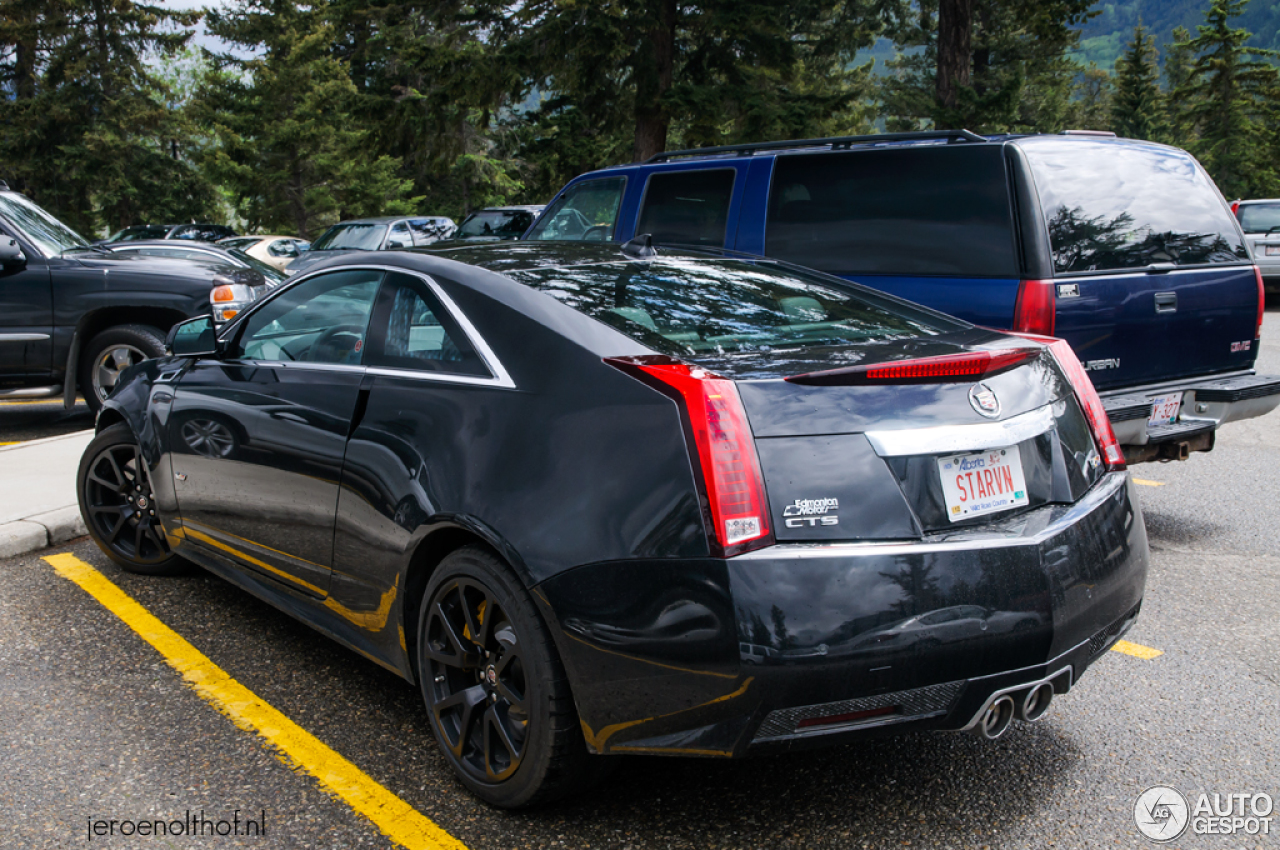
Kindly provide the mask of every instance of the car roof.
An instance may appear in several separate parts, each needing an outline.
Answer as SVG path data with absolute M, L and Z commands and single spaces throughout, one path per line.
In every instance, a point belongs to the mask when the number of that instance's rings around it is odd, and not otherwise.
M 193 247 L 206 250 L 211 249 L 215 252 L 229 250 L 215 243 L 197 240 L 146 239 L 148 240 L 132 240 L 127 242 L 111 243 L 110 250 L 121 250 L 139 247 L 158 247 L 179 250 Z
M 473 211 L 471 215 L 481 212 L 495 212 L 518 211 L 538 211 L 546 207 L 542 204 L 534 205 L 518 205 L 496 206 L 486 207 L 481 210 Z
M 503 242 L 455 242 L 444 248 L 429 246 L 402 250 L 397 252 L 408 255 L 421 254 L 443 257 L 458 262 L 501 273 L 542 268 L 569 267 L 618 262 L 634 262 L 637 256 L 624 250 L 624 246 L 613 242 L 589 243 L 577 241 L 545 241 L 533 242 L 507 241 Z M 771 263 L 775 261 L 754 256 L 738 255 L 734 252 L 675 248 L 662 246 L 657 257 L 704 260 L 725 259 L 746 259 Z
M 573 178 L 569 183 L 579 182 L 585 175 L 601 176 L 607 173 L 625 173 L 657 167 L 672 169 L 703 166 L 707 163 L 729 164 L 747 159 L 784 155 L 817 155 L 848 152 L 854 150 L 940 148 L 1036 143 L 1045 140 L 1055 140 L 1060 142 L 1171 147 L 1160 143 L 1078 131 L 1066 131 L 1055 134 L 1004 134 L 980 135 L 967 130 L 952 131 L 928 131 L 754 143 L 681 150 L 659 153 L 645 161 L 606 166 Z
M 384 216 L 368 217 L 344 220 L 330 226 L 336 226 L 356 224 L 384 224 L 402 221 L 409 221 L 423 219 L 448 220 L 447 216 L 433 215 L 414 215 Z

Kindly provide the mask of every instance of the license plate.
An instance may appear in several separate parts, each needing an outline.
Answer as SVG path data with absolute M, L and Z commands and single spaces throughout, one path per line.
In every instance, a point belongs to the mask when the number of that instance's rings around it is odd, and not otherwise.
M 1019 452 L 1016 446 L 942 457 L 937 460 L 948 517 L 952 522 L 1001 511 L 1028 504 L 1025 481 Z
M 1178 418 L 1183 393 L 1176 393 L 1157 397 L 1151 399 L 1151 411 L 1148 421 L 1148 427 L 1159 427 L 1173 424 Z
M 1280 245 L 1265 245 L 1265 256 L 1280 256 Z

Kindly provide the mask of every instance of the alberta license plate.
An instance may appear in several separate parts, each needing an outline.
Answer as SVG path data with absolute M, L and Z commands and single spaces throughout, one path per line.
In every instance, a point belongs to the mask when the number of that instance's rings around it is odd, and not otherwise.
M 968 453 L 942 457 L 937 461 L 949 520 L 953 522 L 1028 504 L 1025 481 L 1019 452 L 1016 446 L 993 449 L 978 453 Z
M 1265 245 L 1265 256 L 1280 256 L 1280 245 Z
M 1179 415 L 1182 393 L 1175 393 L 1157 397 L 1151 399 L 1151 411 L 1148 422 L 1148 427 L 1159 427 L 1173 424 Z

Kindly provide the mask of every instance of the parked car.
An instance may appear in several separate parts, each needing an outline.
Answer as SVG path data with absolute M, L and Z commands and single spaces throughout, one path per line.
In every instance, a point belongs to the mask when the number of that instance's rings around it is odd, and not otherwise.
M 218 244 L 224 247 L 239 249 L 254 258 L 283 272 L 287 265 L 310 247 L 310 242 L 293 237 L 273 235 L 263 236 L 238 236 L 219 240 Z
M 1280 199 L 1237 200 L 1230 206 L 1243 230 L 1255 263 L 1260 267 L 1265 292 L 1273 294 L 1280 293 Z
M 155 240 L 130 242 L 107 246 L 113 254 L 149 256 L 188 260 L 209 265 L 251 268 L 259 272 L 271 283 L 281 283 L 286 277 L 282 271 L 264 262 L 235 246 L 222 243 L 185 243 Z
M 224 225 L 209 223 L 190 223 L 186 224 L 159 224 L 139 225 L 123 228 L 104 240 L 100 240 L 94 243 L 99 245 L 140 240 L 161 240 L 165 239 L 212 242 L 237 235 L 233 229 Z
M 126 571 L 164 575 L 192 560 L 419 685 L 442 754 L 468 787 L 488 803 L 514 807 L 556 797 L 593 780 L 596 755 L 635 753 L 735 757 L 891 730 L 970 729 L 994 739 L 1017 717 L 1035 720 L 1136 620 L 1149 553 L 1141 513 L 1099 398 L 1066 342 L 993 332 L 839 279 L 775 261 L 656 249 L 641 240 L 625 245 L 510 243 L 344 256 L 292 278 L 217 333 L 206 318 L 177 325 L 167 341 L 173 357 L 140 364 L 107 403 L 78 472 L 82 514 L 99 547 Z M 940 627 L 905 655 L 891 647 L 836 656 L 827 648 L 916 615 L 948 616 L 973 605 L 992 628 L 954 635 Z
M 577 177 L 558 193 L 524 239 L 623 242 L 647 233 L 658 243 L 720 247 L 802 263 L 984 325 L 1057 336 L 1067 339 L 1090 372 L 1129 461 L 1186 458 L 1190 452 L 1211 450 L 1220 425 L 1265 414 L 1280 404 L 1280 378 L 1253 373 L 1264 304 L 1261 279 L 1226 203 L 1204 170 L 1184 151 L 1154 143 L 1088 134 L 986 137 L 960 131 L 780 142 L 665 153 L 639 164 L 604 169 Z
M 466 241 L 497 241 L 518 239 L 529 227 L 544 207 L 540 205 L 525 205 L 521 206 L 492 207 L 469 214 L 450 239 Z
M 0 343 L 0 398 L 61 397 L 67 406 L 73 405 L 78 390 L 96 412 L 128 366 L 162 353 L 165 334 L 178 321 L 198 315 L 210 315 L 215 299 L 220 310 L 227 314 L 241 309 L 267 289 L 267 280 L 259 270 L 226 264 L 209 264 L 124 253 L 89 244 L 85 239 L 27 198 L 0 187 Z
M 286 274 L 294 274 L 332 257 L 348 252 L 387 250 L 426 246 L 450 237 L 457 227 L 450 218 L 436 216 L 432 217 L 386 217 L 350 220 L 333 225 L 312 243 L 308 251 L 287 265 Z

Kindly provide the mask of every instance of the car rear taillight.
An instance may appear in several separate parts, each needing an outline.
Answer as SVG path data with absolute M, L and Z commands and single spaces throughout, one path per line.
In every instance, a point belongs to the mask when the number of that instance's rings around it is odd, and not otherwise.
M 1056 304 L 1053 281 L 1047 280 L 1024 280 L 1020 282 L 1015 306 L 1014 321 L 1011 329 L 1015 332 L 1053 337 L 1056 321 Z
M 1265 311 L 1265 289 L 1262 274 L 1259 266 L 1255 265 L 1254 269 L 1257 286 L 1257 310 L 1255 334 L 1255 340 L 1260 340 Z
M 605 361 L 682 403 L 684 420 L 693 437 L 691 455 L 700 472 L 705 495 L 704 516 L 709 522 L 713 555 L 727 557 L 773 544 L 774 536 L 770 528 L 764 482 L 753 436 L 735 383 L 703 369 L 663 356 L 617 357 Z
M 1230 208 L 1232 214 L 1238 217 L 1238 213 L 1240 205 L 1240 201 L 1237 200 L 1231 203 Z
M 806 385 L 915 384 L 954 383 L 974 381 L 1005 372 L 1041 354 L 1041 348 L 1020 348 L 1008 350 L 987 350 L 863 365 L 803 374 L 787 377 L 788 382 Z
M 1092 432 L 1105 468 L 1108 472 L 1124 470 L 1126 466 L 1122 451 L 1113 430 L 1101 399 L 1095 389 L 1089 376 L 1067 342 L 1061 339 L 1047 338 L 1029 334 L 1017 335 L 1043 343 L 1062 369 L 1071 385 Z

